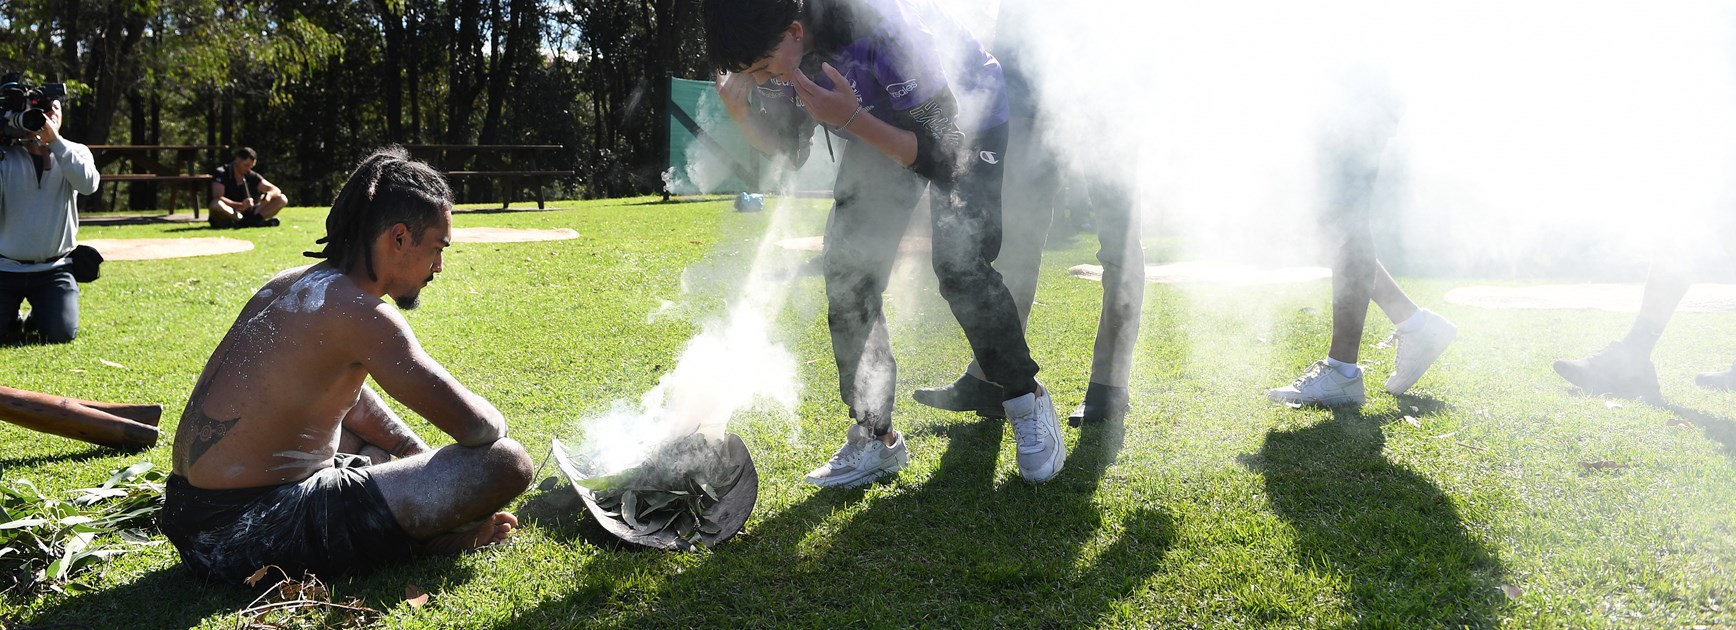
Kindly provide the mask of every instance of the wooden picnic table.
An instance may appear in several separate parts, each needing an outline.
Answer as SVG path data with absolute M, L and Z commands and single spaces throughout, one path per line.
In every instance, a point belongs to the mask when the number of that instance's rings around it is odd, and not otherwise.
M 577 171 L 541 168 L 539 157 L 557 153 L 564 150 L 564 145 L 498 144 L 490 145 L 440 144 L 404 145 L 412 156 L 430 163 L 449 178 L 480 178 L 500 181 L 502 188 L 502 208 L 508 207 L 513 200 L 520 180 L 530 179 L 539 210 L 545 208 L 543 185 L 551 178 L 578 176 Z
M 170 186 L 170 214 L 175 210 L 182 192 L 187 192 L 195 220 L 199 217 L 202 195 L 208 194 L 211 175 L 201 172 L 199 166 L 202 162 L 214 161 L 229 148 L 224 145 L 89 145 L 99 171 L 114 165 L 115 171 L 101 175 L 103 183 L 161 183 Z

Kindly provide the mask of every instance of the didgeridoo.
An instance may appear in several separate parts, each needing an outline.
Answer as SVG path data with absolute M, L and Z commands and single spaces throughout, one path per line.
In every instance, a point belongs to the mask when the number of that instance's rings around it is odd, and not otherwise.
M 88 401 L 0 386 L 0 419 L 34 430 L 119 449 L 143 449 L 155 445 L 159 436 L 158 423 L 162 410 L 160 405 L 141 405 Z

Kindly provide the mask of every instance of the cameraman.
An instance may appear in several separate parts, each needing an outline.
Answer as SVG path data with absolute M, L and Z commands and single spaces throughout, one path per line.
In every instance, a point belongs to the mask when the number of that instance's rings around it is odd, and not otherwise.
M 288 203 L 286 195 L 277 187 L 253 169 L 257 161 L 257 153 L 249 147 L 240 147 L 234 152 L 232 162 L 216 167 L 211 173 L 212 181 L 209 223 L 213 228 L 247 227 L 270 227 L 280 224 L 275 217 Z
M 68 255 L 74 249 L 78 220 L 75 194 L 92 194 L 98 189 L 99 173 L 88 147 L 65 139 L 58 134 L 63 122 L 61 102 L 55 99 L 46 109 L 46 124 L 34 133 L 11 131 L 0 149 L 0 343 L 20 343 L 26 330 L 37 330 L 47 343 L 69 342 L 77 336 L 79 289 L 70 270 Z M 32 305 L 28 320 L 18 315 L 25 299 Z

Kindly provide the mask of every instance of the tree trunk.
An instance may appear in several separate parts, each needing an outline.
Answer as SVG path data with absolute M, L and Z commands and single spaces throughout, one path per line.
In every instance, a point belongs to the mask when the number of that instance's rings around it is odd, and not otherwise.
M 465 144 L 469 142 L 469 130 L 470 112 L 473 108 L 480 60 L 481 0 L 458 0 L 452 5 L 457 13 L 454 23 L 455 29 L 452 45 L 452 58 L 449 65 L 448 86 L 448 113 L 446 139 L 450 144 Z
M 537 41 L 535 25 L 540 22 L 535 0 L 511 0 L 509 7 L 511 13 L 508 27 L 496 50 L 505 52 L 496 56 L 500 60 L 490 75 L 488 107 L 479 144 L 500 143 L 500 129 L 503 107 L 517 83 L 516 79 L 527 55 L 527 48 L 533 52 Z
M 141 11 L 127 11 L 117 3 L 109 6 L 91 44 L 90 62 L 85 75 L 91 79 L 95 95 L 83 121 L 74 120 L 80 132 L 70 137 L 85 144 L 107 144 L 110 127 L 123 97 L 137 81 L 135 50 L 145 30 L 147 15 Z
M 387 129 L 387 140 L 391 142 L 402 142 L 404 137 L 402 124 L 403 90 L 401 79 L 403 74 L 404 58 L 403 50 L 404 42 L 403 17 L 392 11 L 385 0 L 374 0 L 383 27 L 385 44 L 384 61 L 380 66 L 382 90 L 384 94 Z
M 412 46 L 406 65 L 406 81 L 408 85 L 410 116 L 410 142 L 421 143 L 423 126 L 421 105 L 422 97 L 420 69 L 425 58 L 423 46 Z M 411 9 L 406 11 L 405 31 L 409 42 L 420 42 L 421 29 L 417 11 Z M 407 10 L 414 5 L 406 2 Z
M 143 93 L 135 88 L 129 92 L 127 99 L 129 110 L 129 142 L 136 145 L 152 144 L 148 137 L 148 123 Z M 146 182 L 134 182 L 126 185 L 129 189 L 128 208 L 134 210 L 155 209 L 156 188 L 154 183 Z

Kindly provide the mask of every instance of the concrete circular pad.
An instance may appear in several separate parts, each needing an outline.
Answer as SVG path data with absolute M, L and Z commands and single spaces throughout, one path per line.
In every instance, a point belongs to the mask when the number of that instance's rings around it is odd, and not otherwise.
M 106 261 L 160 259 L 238 253 L 253 250 L 255 245 L 250 241 L 225 237 L 198 237 L 194 238 L 118 239 L 80 239 L 78 243 L 96 248 Z
M 1331 278 L 1331 271 L 1323 267 L 1262 267 L 1225 263 L 1195 261 L 1146 266 L 1145 273 L 1147 282 L 1169 284 L 1183 284 L 1190 283 L 1246 286 L 1296 283 L 1327 279 Z M 1098 265 L 1082 265 L 1069 268 L 1069 274 L 1083 279 L 1102 282 L 1103 268 Z
M 454 243 L 489 243 L 551 241 L 575 239 L 580 236 L 576 231 L 568 228 L 546 229 L 532 229 L 477 227 L 464 227 L 452 229 L 452 238 Z
M 1636 284 L 1587 284 L 1514 286 L 1508 287 L 1484 286 L 1469 286 L 1450 290 L 1445 297 L 1447 301 L 1456 304 L 1492 309 L 1540 309 L 1599 310 L 1613 312 L 1633 313 L 1639 310 L 1644 285 Z M 1690 312 L 1717 312 L 1736 311 L 1736 285 L 1722 284 L 1700 284 L 1692 286 L 1676 310 Z
M 787 239 L 776 242 L 778 246 L 787 250 L 819 252 L 824 250 L 823 236 L 813 236 Z M 906 237 L 900 242 L 899 251 L 906 254 L 930 251 L 932 247 L 931 239 L 927 237 Z

